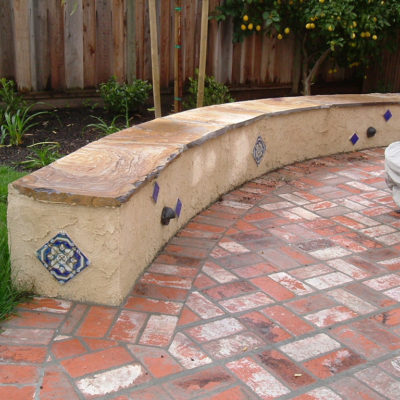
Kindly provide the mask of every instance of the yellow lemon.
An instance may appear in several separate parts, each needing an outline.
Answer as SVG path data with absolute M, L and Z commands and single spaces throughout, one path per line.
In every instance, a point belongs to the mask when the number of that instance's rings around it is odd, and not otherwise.
M 324 3 L 326 1 L 324 0 L 319 0 L 320 3 Z
M 290 28 L 288 27 L 287 27 L 284 29 L 284 33 L 287 34 L 291 33 L 290 32 Z
M 355 39 L 356 35 L 354 32 L 351 34 L 351 39 Z
M 373 40 L 377 40 L 378 36 L 377 38 L 377 35 L 374 34 L 372 37 Z
M 366 33 L 365 31 L 365 37 L 371 37 L 371 33 L 367 31 Z
M 277 39 L 280 40 L 283 38 L 282 34 L 279 33 L 277 36 Z
M 315 29 L 316 25 L 313 23 L 310 24 L 310 29 Z
M 257 25 L 256 28 L 257 31 L 260 31 L 261 30 L 261 26 L 259 25 Z
M 373 21 L 376 22 L 377 22 L 377 18 L 375 17 L 373 17 Z
M 241 30 L 243 30 L 243 31 L 247 29 L 246 25 L 242 24 L 241 26 Z
M 253 29 L 253 24 L 251 23 L 249 24 L 248 25 L 248 29 L 251 30 Z
M 329 24 L 328 29 L 330 32 L 334 31 L 334 28 L 331 24 L 330 26 Z
M 355 21 L 353 21 L 353 27 L 357 27 L 357 22 Z
M 243 21 L 247 22 L 249 19 L 248 15 L 244 15 L 243 17 Z
M 309 23 L 307 23 L 305 27 L 307 28 L 305 29 L 311 29 L 311 24 Z

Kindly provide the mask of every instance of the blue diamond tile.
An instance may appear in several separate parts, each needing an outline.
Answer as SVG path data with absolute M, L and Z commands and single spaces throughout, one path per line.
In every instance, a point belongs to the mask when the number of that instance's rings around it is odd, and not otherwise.
M 266 146 L 262 138 L 260 136 L 258 137 L 253 149 L 253 157 L 257 164 L 258 165 L 259 165 L 264 155 L 266 150 Z
M 157 203 L 159 192 L 160 188 L 157 182 L 155 182 L 153 192 L 152 197 L 155 203 Z
M 390 110 L 389 109 L 385 112 L 384 117 L 384 118 L 387 122 L 392 116 L 392 114 Z
M 175 212 L 178 218 L 180 216 L 182 207 L 182 203 L 180 199 L 178 198 L 175 209 Z
M 44 266 L 60 284 L 64 284 L 73 278 L 90 264 L 90 262 L 86 256 L 80 251 L 70 237 L 65 233 L 59 233 L 39 249 L 36 253 L 38 258 Z
M 356 144 L 359 139 L 358 135 L 356 134 L 358 133 L 354 133 L 350 138 L 351 143 L 354 145 Z

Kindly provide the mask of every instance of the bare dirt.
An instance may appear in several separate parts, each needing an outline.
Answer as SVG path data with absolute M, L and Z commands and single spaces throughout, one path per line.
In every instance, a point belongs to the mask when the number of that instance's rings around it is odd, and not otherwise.
M 60 145 L 58 152 L 62 155 L 66 155 L 93 141 L 102 137 L 104 135 L 100 131 L 94 128 L 88 128 L 88 124 L 99 123 L 94 117 L 100 117 L 109 124 L 112 122 L 113 116 L 107 113 L 104 109 L 100 108 L 80 107 L 82 108 L 73 108 L 53 110 L 43 115 L 40 115 L 35 121 L 39 123 L 24 135 L 22 146 L 8 146 L 0 147 L 0 165 L 6 165 L 11 166 L 19 170 L 23 169 L 19 163 L 25 160 L 32 152 L 29 146 L 35 143 L 44 142 L 58 142 Z M 135 125 L 150 120 L 154 118 L 154 113 L 146 112 L 140 115 L 135 115 L 129 125 Z M 117 123 L 122 128 L 124 121 L 121 117 Z

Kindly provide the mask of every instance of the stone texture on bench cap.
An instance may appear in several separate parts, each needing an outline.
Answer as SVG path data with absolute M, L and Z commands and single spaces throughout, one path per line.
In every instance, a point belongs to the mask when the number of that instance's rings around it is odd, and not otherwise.
M 152 179 L 172 161 L 188 148 L 202 143 L 235 128 L 246 125 L 260 119 L 289 113 L 341 105 L 357 105 L 399 102 L 399 95 L 345 95 L 281 98 L 266 99 L 226 104 L 191 110 L 148 122 L 116 133 L 89 144 L 52 164 L 16 181 L 12 184 L 18 191 L 35 199 L 59 203 L 76 204 L 99 207 L 104 206 L 118 206 L 127 201 L 130 197 L 143 183 Z

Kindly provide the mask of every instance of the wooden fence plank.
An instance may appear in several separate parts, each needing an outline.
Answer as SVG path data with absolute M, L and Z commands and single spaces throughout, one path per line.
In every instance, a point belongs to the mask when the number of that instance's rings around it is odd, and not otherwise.
M 82 0 L 66 1 L 66 4 L 64 16 L 65 20 L 65 64 L 66 86 L 69 88 L 84 88 L 83 59 L 83 21 Z
M 36 88 L 39 90 L 49 89 L 51 85 L 50 74 L 50 53 L 49 49 L 50 45 L 48 34 L 49 33 L 48 24 L 48 0 L 33 0 L 33 16 L 34 50 L 35 48 L 33 61 L 35 64 L 36 74 Z
M 108 0 L 97 0 L 96 3 L 96 79 L 97 83 L 106 82 L 112 75 L 112 25 L 111 2 Z
M 55 1 L 51 1 L 48 3 L 49 21 L 49 25 L 48 23 L 50 44 L 49 51 L 50 71 L 51 79 L 51 88 L 56 90 L 62 89 L 66 87 L 65 74 L 64 36 L 64 6 L 61 5 L 61 2 Z
M 159 22 L 160 54 L 160 83 L 161 87 L 168 87 L 171 81 L 171 72 L 170 68 L 171 66 L 170 61 L 173 56 L 173 37 L 171 34 L 172 27 L 171 8 L 171 0 L 164 0 L 160 2 Z
M 67 9 L 61 0 L 0 0 L 0 75 L 15 78 L 20 89 L 27 90 L 59 90 L 77 87 L 91 88 L 109 79 L 115 73 L 120 79 L 132 82 L 134 77 L 151 80 L 150 39 L 148 7 L 145 0 L 67 0 Z M 281 41 L 261 35 L 253 37 L 240 44 L 232 44 L 233 26 L 228 20 L 220 24 L 209 20 L 209 35 L 207 51 L 207 75 L 214 75 L 218 81 L 234 86 L 267 86 L 273 84 L 288 85 L 293 78 L 293 62 L 294 46 L 290 37 Z M 200 24 L 202 0 L 184 0 L 182 4 L 182 42 L 183 81 L 192 76 L 199 63 Z M 155 0 L 159 11 L 159 28 L 161 68 L 161 84 L 163 89 L 168 88 L 173 80 L 174 61 L 173 24 L 174 0 Z M 363 90 L 375 90 L 380 85 L 382 89 L 400 90 L 400 49 L 394 54 L 384 56 L 381 67 L 370 71 Z M 327 82 L 339 82 L 354 79 L 354 70 L 346 69 L 328 75 L 329 65 L 324 68 L 320 76 Z M 224 0 L 210 0 L 210 13 Z
M 132 83 L 136 76 L 136 12 L 136 0 L 126 0 L 126 12 L 127 18 L 126 25 L 127 23 L 126 34 L 126 67 L 125 65 L 126 73 L 126 79 L 128 83 Z
M 0 77 L 15 78 L 15 65 L 14 60 L 15 56 L 14 51 L 13 31 L 12 16 L 12 0 L 3 0 L 0 9 Z
M 96 78 L 96 12 L 95 3 L 91 0 L 83 0 L 82 7 L 83 17 L 83 55 L 84 77 L 84 86 L 87 88 L 95 87 L 97 83 Z
M 112 38 L 113 42 L 112 51 L 112 55 L 113 75 L 115 75 L 120 82 L 125 81 L 125 49 L 126 27 L 125 2 L 124 0 L 112 0 Z
M 31 18 L 32 4 L 30 0 L 14 0 L 14 45 L 16 62 L 15 64 L 16 78 L 19 90 L 28 91 L 32 89 L 31 53 L 31 36 L 30 32 L 31 26 Z

